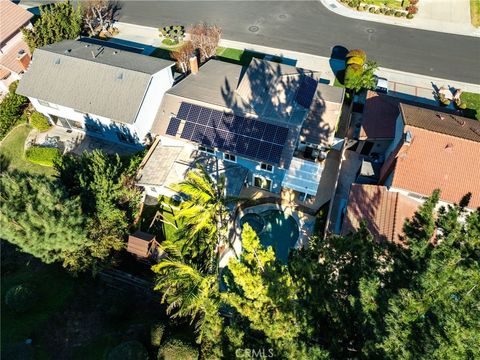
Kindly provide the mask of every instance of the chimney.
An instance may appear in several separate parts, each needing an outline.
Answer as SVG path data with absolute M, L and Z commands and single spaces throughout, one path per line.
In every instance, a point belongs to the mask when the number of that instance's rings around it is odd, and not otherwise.
M 197 58 L 195 55 L 194 55 L 189 58 L 189 63 L 192 75 L 193 74 L 197 74 L 199 70 Z
M 25 50 L 21 50 L 19 52 L 18 51 L 17 60 L 20 64 L 23 70 L 27 70 L 30 63 L 30 56 Z

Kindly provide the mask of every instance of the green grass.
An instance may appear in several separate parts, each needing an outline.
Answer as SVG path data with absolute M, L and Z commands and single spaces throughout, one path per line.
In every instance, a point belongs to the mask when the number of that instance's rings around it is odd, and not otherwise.
M 2 163 L 2 169 L 7 168 L 10 170 L 17 170 L 22 172 L 26 172 L 34 174 L 43 174 L 51 176 L 55 173 L 54 169 L 52 168 L 30 163 L 25 159 L 24 152 L 24 145 L 27 137 L 32 128 L 27 125 L 20 125 L 9 133 L 4 139 L 0 145 L 0 156 Z
M 254 57 L 256 58 L 263 59 L 266 54 L 252 51 L 248 50 L 245 50 L 229 48 L 217 47 L 217 59 L 223 61 L 237 64 L 245 66 L 249 64 Z M 282 60 L 278 57 L 274 57 L 271 61 L 280 62 Z
M 30 337 L 41 328 L 44 322 L 53 314 L 63 307 L 72 295 L 76 281 L 70 276 L 58 265 L 46 265 L 39 267 L 29 262 L 26 264 L 15 264 L 11 266 L 16 268 L 13 270 L 6 268 L 2 263 L 2 278 L 1 289 L 3 295 L 10 288 L 16 285 L 25 283 L 31 286 L 38 295 L 38 299 L 33 307 L 25 313 L 15 313 L 5 306 L 4 298 L 2 296 L 2 314 L 1 331 L 2 335 L 1 339 L 2 347 L 8 344 L 13 344 L 21 342 Z
M 409 5 L 409 1 L 395 0 L 363 0 L 364 3 L 371 5 L 380 6 L 381 8 L 384 4 L 385 5 L 390 8 L 399 10 L 404 9 Z M 403 2 L 403 7 L 402 5 Z
M 462 91 L 461 98 L 462 102 L 465 102 L 467 106 L 467 110 L 463 110 L 465 116 L 469 117 L 470 118 L 480 120 L 480 94 L 475 93 L 463 92 Z
M 480 0 L 470 0 L 470 9 L 471 21 L 472 25 L 476 27 L 480 27 Z
M 25 151 L 25 157 L 29 162 L 40 165 L 49 167 L 53 167 L 55 160 L 61 156 L 59 149 L 50 147 L 32 146 Z
M 175 220 L 175 205 L 170 203 L 170 198 L 162 197 L 159 205 L 151 206 L 145 205 L 140 219 L 139 226 L 140 230 L 154 234 L 161 241 L 168 239 L 174 239 L 176 236 L 177 228 L 182 225 Z M 166 222 L 157 221 L 150 230 L 149 227 L 157 211 L 161 213 Z M 168 224 L 169 223 L 175 224 L 175 226 Z

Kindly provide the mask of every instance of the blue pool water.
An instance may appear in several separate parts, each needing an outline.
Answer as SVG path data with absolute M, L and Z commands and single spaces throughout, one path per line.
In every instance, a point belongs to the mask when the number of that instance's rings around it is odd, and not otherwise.
M 267 247 L 271 245 L 275 252 L 276 256 L 281 262 L 286 263 L 287 261 L 290 248 L 294 247 L 299 237 L 299 230 L 296 220 L 291 216 L 286 214 L 282 211 L 276 210 L 269 210 L 258 214 L 250 213 L 243 216 L 240 221 L 241 226 L 247 223 L 255 230 L 258 235 L 263 246 Z

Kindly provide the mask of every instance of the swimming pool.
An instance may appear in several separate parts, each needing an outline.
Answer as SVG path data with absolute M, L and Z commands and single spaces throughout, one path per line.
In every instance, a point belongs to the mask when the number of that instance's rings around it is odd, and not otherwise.
M 243 216 L 240 220 L 240 224 L 243 228 L 244 223 L 248 223 L 258 235 L 263 246 L 272 246 L 278 259 L 285 264 L 287 262 L 289 250 L 294 247 L 299 237 L 299 229 L 296 220 L 290 215 L 285 214 L 283 211 L 277 210 L 268 210 L 261 213 L 249 213 Z

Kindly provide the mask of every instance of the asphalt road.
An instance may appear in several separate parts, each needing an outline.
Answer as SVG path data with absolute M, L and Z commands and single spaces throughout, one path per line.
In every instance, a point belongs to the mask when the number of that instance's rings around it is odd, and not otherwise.
M 412 29 L 378 23 L 356 20 L 334 14 L 317 1 L 212 1 L 208 2 L 194 1 L 127 1 L 120 4 L 119 20 L 124 22 L 154 27 L 178 24 L 186 25 L 204 21 L 220 25 L 223 30 L 223 37 L 227 39 L 324 56 L 330 56 L 334 46 L 343 46 L 350 49 L 361 48 L 365 50 L 370 58 L 376 60 L 380 66 L 405 71 L 465 82 L 480 84 L 480 39 L 478 38 Z

